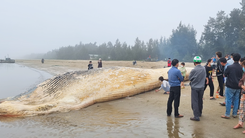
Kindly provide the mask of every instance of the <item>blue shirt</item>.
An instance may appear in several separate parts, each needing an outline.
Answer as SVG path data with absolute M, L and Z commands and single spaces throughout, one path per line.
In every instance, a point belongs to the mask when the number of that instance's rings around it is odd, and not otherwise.
M 227 66 L 232 65 L 227 62 L 224 68 L 224 72 L 226 70 Z M 232 64 L 233 64 L 233 63 L 232 62 Z
M 180 86 L 180 84 L 183 80 L 183 76 L 181 74 L 180 70 L 178 69 L 174 66 L 168 71 L 168 80 L 171 87 Z
M 230 59 L 226 62 L 230 65 L 232 65 L 234 62 L 234 60 L 232 59 Z

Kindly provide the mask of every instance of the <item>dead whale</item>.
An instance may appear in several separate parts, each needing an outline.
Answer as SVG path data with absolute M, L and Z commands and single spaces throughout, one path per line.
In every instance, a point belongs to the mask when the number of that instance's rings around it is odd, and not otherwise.
M 113 67 L 115 68 L 100 69 L 96 69 L 88 71 L 78 71 L 70 72 L 60 75 L 53 77 L 38 85 L 34 91 L 28 94 L 23 95 L 13 100 L 5 101 L 0 104 L 0 116 L 9 116 L 13 117 L 30 116 L 38 115 L 47 114 L 55 112 L 67 112 L 73 110 L 78 110 L 80 109 L 96 103 L 108 101 L 126 97 L 131 96 L 154 89 L 160 86 L 158 79 L 159 76 L 164 76 L 162 77 L 167 78 L 167 73 L 170 68 L 156 69 L 145 69 L 122 67 Z M 187 74 L 189 74 L 191 68 L 187 68 Z

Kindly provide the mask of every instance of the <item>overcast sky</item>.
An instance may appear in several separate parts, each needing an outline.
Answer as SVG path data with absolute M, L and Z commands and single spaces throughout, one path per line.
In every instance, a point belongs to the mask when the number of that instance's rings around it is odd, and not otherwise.
M 58 49 L 59 47 L 78 44 L 80 41 L 84 43 L 95 42 L 99 44 L 110 41 L 114 44 L 115 40 L 118 39 L 122 42 L 126 42 L 132 46 L 137 36 L 141 40 L 147 41 L 151 38 L 158 39 L 162 36 L 168 38 L 172 34 L 172 29 L 176 29 L 181 20 L 183 24 L 188 24 L 193 25 L 197 32 L 197 39 L 198 41 L 205 25 L 210 17 L 216 17 L 217 12 L 222 10 L 228 13 L 235 8 L 240 8 L 240 0 L 0 0 L 0 59 L 2 59 L 8 55 L 13 58 L 32 53 L 45 53 L 54 49 Z

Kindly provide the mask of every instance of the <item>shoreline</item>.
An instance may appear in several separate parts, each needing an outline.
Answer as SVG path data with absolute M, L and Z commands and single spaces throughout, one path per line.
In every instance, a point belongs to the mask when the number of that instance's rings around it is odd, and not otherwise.
M 38 68 L 34 68 L 20 64 L 12 63 L 3 63 L 1 67 L 1 90 L 0 101 L 8 100 L 12 100 L 14 98 L 26 93 L 28 93 L 35 87 L 44 81 L 52 77 L 53 75 L 45 71 L 41 70 Z

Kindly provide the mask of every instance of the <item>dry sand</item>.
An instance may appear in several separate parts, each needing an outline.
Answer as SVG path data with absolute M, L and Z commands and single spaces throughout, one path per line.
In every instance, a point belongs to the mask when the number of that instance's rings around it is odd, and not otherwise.
M 179 112 L 185 116 L 182 118 L 167 117 L 166 111 L 168 95 L 164 95 L 162 91 L 158 92 L 152 91 L 123 99 L 96 104 L 78 111 L 72 111 L 68 113 L 58 113 L 42 116 L 29 117 L 21 119 L 12 119 L 0 118 L 0 121 L 7 123 L 1 128 L 15 127 L 17 126 L 23 128 L 23 135 L 17 133 L 10 135 L 6 135 L 9 137 L 16 137 L 20 136 L 27 137 L 106 137 L 141 137 L 164 137 L 209 138 L 219 138 L 244 137 L 245 135 L 241 133 L 244 129 L 233 130 L 233 126 L 237 124 L 239 118 L 223 119 L 219 117 L 225 113 L 225 107 L 219 105 L 219 103 L 224 101 L 224 99 L 220 98 L 216 100 L 209 100 L 209 88 L 206 89 L 204 96 L 204 103 L 203 116 L 201 117 L 199 122 L 190 121 L 189 117 L 194 117 L 191 108 L 190 87 L 186 85 L 186 88 L 181 90 L 181 98 Z M 40 60 L 17 60 L 16 63 L 46 71 L 54 75 L 76 70 L 83 70 L 87 69 L 88 61 L 74 60 L 46 60 L 42 65 Z M 103 61 L 103 67 L 123 66 L 141 68 L 162 68 L 168 64 L 165 62 L 146 62 L 138 61 L 136 66 L 132 66 L 132 61 Z M 214 78 L 215 91 L 217 88 L 217 79 Z M 193 63 L 186 63 L 186 66 L 193 67 Z M 97 65 L 97 61 L 93 61 L 95 69 Z

